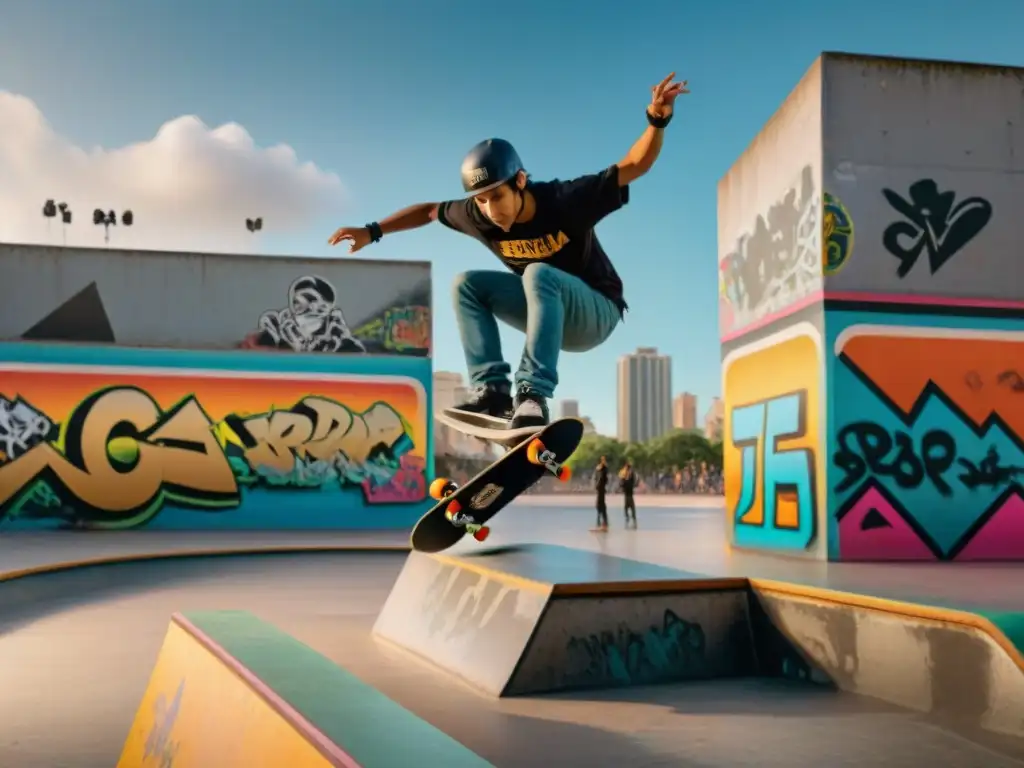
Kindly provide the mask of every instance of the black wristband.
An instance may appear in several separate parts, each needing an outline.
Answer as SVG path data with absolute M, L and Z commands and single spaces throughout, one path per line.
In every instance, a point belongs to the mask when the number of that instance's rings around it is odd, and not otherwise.
M 369 231 L 371 242 L 379 242 L 383 236 L 382 230 L 378 222 L 372 222 L 365 225 L 365 226 Z
M 649 110 L 645 112 L 649 125 L 658 129 L 665 129 L 671 121 L 674 113 L 670 113 L 667 117 L 657 117 L 651 114 Z

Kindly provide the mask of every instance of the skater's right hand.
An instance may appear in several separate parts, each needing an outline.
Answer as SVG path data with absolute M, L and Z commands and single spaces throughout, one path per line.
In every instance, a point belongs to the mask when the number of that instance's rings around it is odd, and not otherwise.
M 350 241 L 349 253 L 354 253 L 370 244 L 371 238 L 369 229 L 365 227 L 340 227 L 328 240 L 329 245 L 336 246 L 341 242 L 346 240 Z

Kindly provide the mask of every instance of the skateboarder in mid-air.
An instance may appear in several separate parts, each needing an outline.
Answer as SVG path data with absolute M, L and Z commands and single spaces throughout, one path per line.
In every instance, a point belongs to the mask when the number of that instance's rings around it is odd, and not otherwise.
M 685 82 L 673 82 L 674 72 L 652 88 L 652 99 L 646 111 L 648 126 L 623 159 L 600 172 L 567 181 L 532 182 L 514 147 L 503 139 L 489 139 L 475 146 L 463 160 L 461 173 L 465 199 L 414 205 L 363 227 L 341 227 L 328 239 L 331 246 L 349 240 L 351 254 L 389 234 L 424 226 L 435 220 L 484 244 L 510 271 L 474 270 L 457 275 L 453 291 L 457 320 L 474 394 L 448 411 L 452 415 L 496 427 L 531 433 L 549 423 L 548 403 L 558 382 L 557 364 L 560 350 L 579 352 L 596 348 L 610 336 L 627 310 L 622 283 L 593 229 L 605 217 L 629 202 L 629 185 L 649 171 L 660 154 L 664 130 L 671 120 L 675 99 L 688 91 Z M 509 379 L 511 368 L 503 357 L 496 318 L 526 333 L 525 349 L 515 376 L 516 393 L 513 400 Z

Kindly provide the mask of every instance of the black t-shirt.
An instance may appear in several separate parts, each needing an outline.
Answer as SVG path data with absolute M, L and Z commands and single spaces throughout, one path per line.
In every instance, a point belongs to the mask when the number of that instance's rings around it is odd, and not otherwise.
M 471 198 L 448 201 L 438 205 L 438 219 L 449 228 L 473 237 L 485 245 L 513 272 L 521 275 L 527 265 L 537 262 L 544 263 L 579 277 L 587 284 L 613 301 L 622 313 L 626 308 L 622 282 L 593 229 L 603 218 L 629 202 L 629 187 L 619 187 L 617 165 L 603 171 L 568 181 L 531 182 L 528 187 L 536 202 L 536 213 L 530 221 L 514 224 L 507 234 L 487 219 Z

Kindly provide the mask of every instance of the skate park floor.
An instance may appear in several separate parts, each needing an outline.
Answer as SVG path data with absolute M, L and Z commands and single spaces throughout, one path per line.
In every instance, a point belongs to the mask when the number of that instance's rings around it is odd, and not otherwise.
M 0 586 L 0 757 L 0 765 L 39 768 L 110 766 L 116 762 L 173 612 L 201 610 L 248 610 L 293 635 L 497 766 L 634 764 L 640 766 L 853 765 L 916 766 L 930 760 L 951 766 L 1024 766 L 1024 753 L 1015 740 L 953 730 L 948 724 L 871 699 L 774 680 L 719 681 L 559 695 L 488 699 L 399 649 L 370 637 L 371 626 L 406 559 L 394 537 L 366 537 L 359 542 L 396 551 L 242 555 L 143 561 L 85 567 L 10 581 Z M 677 547 L 669 565 L 704 572 L 701 562 L 729 568 L 730 558 L 713 536 L 705 539 L 700 563 L 678 554 L 681 540 L 721 526 L 721 512 L 712 506 L 686 509 L 640 508 L 641 532 L 586 533 L 590 509 L 521 505 L 522 517 L 504 512 L 493 536 L 611 550 L 617 555 L 656 562 L 668 557 L 667 541 Z M 917 566 L 872 566 L 890 570 L 895 591 L 932 589 L 935 600 L 971 597 L 970 587 L 937 596 Z M 987 586 L 985 604 L 1016 602 L 993 581 L 1020 568 L 984 565 L 965 581 Z M 856 576 L 858 568 L 839 575 L 821 564 L 802 564 L 806 578 L 884 580 L 882 576 Z M 87 535 L 72 534 L 85 558 L 111 545 Z M 310 546 L 324 534 L 278 537 L 277 545 Z M 793 578 L 793 564 L 766 559 L 773 578 Z M 125 537 L 118 546 L 128 553 L 142 546 Z M 43 556 L 22 548 L 21 565 Z M 183 549 L 197 544 L 181 539 L 166 548 Z M 236 548 L 255 544 L 235 536 Z M 975 570 L 955 565 L 958 574 Z

